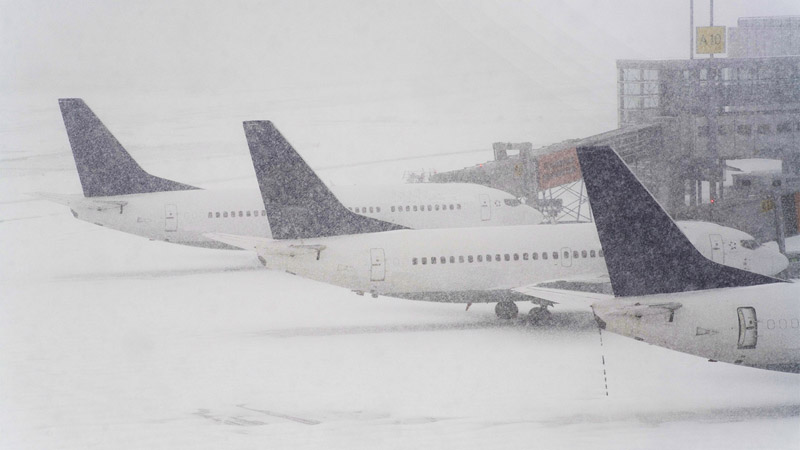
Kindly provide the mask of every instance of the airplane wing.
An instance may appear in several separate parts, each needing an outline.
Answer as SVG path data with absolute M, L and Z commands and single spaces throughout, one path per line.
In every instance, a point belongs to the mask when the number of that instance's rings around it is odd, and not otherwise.
M 204 236 L 231 246 L 243 249 L 256 251 L 261 256 L 277 256 L 294 257 L 313 254 L 319 259 L 320 254 L 326 247 L 323 245 L 310 245 L 291 243 L 284 241 L 261 237 L 236 235 L 223 233 L 205 233 Z
M 99 211 L 111 209 L 119 209 L 121 211 L 128 203 L 127 201 L 113 200 L 106 200 L 87 198 L 81 195 L 74 195 L 39 192 L 28 194 L 32 196 L 70 207 L 80 206 L 95 209 Z
M 512 291 L 532 297 L 532 302 L 547 306 L 558 304 L 580 307 L 589 307 L 593 302 L 613 298 L 610 281 L 607 275 L 597 277 L 572 277 L 541 281 L 533 284 L 513 288 Z

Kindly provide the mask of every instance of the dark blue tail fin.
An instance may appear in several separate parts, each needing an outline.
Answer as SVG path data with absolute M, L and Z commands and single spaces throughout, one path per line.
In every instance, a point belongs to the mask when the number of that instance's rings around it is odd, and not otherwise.
M 198 188 L 151 175 L 141 168 L 91 110 L 82 99 L 59 99 L 59 104 L 85 197 L 111 196 L 130 194 L 198 189 Z
M 248 121 L 243 123 L 254 167 L 264 202 L 273 237 L 277 239 L 297 239 L 366 233 L 405 229 L 405 227 L 356 214 L 344 207 L 301 157 L 269 121 Z
M 621 297 L 680 292 L 781 282 L 777 279 L 718 264 L 703 257 L 611 148 L 607 147 L 586 147 L 576 149 L 588 195 L 615 295 Z

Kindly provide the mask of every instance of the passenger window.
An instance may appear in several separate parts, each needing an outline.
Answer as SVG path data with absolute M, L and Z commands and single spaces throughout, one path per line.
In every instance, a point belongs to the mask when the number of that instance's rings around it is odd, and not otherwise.
M 456 209 L 460 210 L 461 208 L 461 204 L 456 204 Z
M 526 261 L 529 259 L 528 254 L 529 253 L 523 253 L 523 260 L 527 260 Z
M 208 213 L 208 218 L 213 218 L 213 213 L 211 212 Z
M 376 207 L 376 212 L 379 213 L 380 213 L 381 209 L 380 211 L 380 207 Z
M 410 210 L 410 206 L 406 206 L 405 209 L 406 212 L 409 212 Z
M 432 205 L 428 205 L 427 208 L 428 211 L 432 211 Z
M 427 264 L 427 259 L 426 257 L 422 257 L 421 260 L 422 264 L 425 265 Z
M 488 254 L 486 256 L 486 260 L 487 262 L 491 262 L 492 260 L 492 256 Z
M 239 217 L 243 217 L 243 211 L 239 211 Z
M 538 254 L 537 252 L 534 252 L 531 254 L 532 260 L 538 260 Z
M 596 257 L 596 253 L 595 250 L 590 250 L 590 252 L 589 253 L 591 258 L 592 258 Z
M 586 250 L 582 250 L 581 253 L 582 258 L 587 258 L 587 252 Z
M 360 213 L 360 208 L 358 207 L 355 208 L 355 213 Z
M 558 256 L 558 252 L 552 252 L 552 255 L 553 259 L 558 259 L 559 255 Z
M 413 211 L 418 211 L 418 208 L 415 204 L 413 207 Z
M 371 213 L 375 212 L 374 211 L 373 207 L 369 207 L 369 212 Z
M 543 260 L 547 260 L 548 258 L 548 254 L 545 252 L 542 253 L 542 258 Z
M 434 255 L 434 257 L 431 257 L 431 264 L 435 264 L 437 263 L 437 259 Z
M 506 261 L 510 261 L 510 254 L 504 254 L 504 260 Z
M 424 205 L 420 205 L 420 211 L 425 211 L 425 207 Z
M 459 256 L 459 263 L 464 263 L 464 256 Z
M 500 254 L 496 254 L 495 257 L 495 261 L 501 261 L 501 256 Z
M 514 261 L 518 261 L 519 259 L 519 254 L 515 254 L 517 253 L 513 254 L 513 257 Z
M 445 264 L 447 261 L 446 257 L 442 256 L 440 258 L 440 262 L 441 264 Z
M 216 218 L 219 218 L 220 217 L 220 213 L 218 212 L 216 212 L 215 215 Z
M 412 258 L 412 265 L 417 265 L 418 263 L 418 258 L 414 257 L 416 258 Z
M 573 258 L 578 258 L 579 256 L 579 252 L 577 251 L 573 251 Z
M 391 206 L 391 212 L 395 212 L 396 209 L 395 206 Z
M 436 205 L 435 206 L 435 210 L 438 211 L 439 211 L 440 207 L 438 204 Z
M 604 254 L 602 249 L 601 248 L 598 252 L 598 256 L 602 258 L 603 256 L 604 258 Z
M 223 213 L 223 217 L 227 218 L 228 216 L 228 212 L 226 211 L 224 212 Z
M 450 261 L 451 265 L 453 263 L 455 263 L 455 257 L 453 256 L 450 257 Z
M 249 210 L 246 211 L 246 216 L 249 217 L 251 217 L 251 211 Z
M 483 255 L 477 255 L 477 262 L 483 262 Z
M 258 216 L 259 214 L 258 210 L 254 210 L 253 212 L 253 216 Z
M 473 261 L 473 257 L 472 255 L 468 255 L 467 259 L 469 263 L 472 263 Z
M 450 204 L 449 207 L 450 210 L 454 210 L 454 205 L 452 204 Z

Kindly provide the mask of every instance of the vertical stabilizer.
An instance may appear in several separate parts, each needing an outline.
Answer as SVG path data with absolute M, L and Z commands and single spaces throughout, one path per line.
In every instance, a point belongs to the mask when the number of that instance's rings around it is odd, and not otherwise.
M 273 237 L 277 239 L 297 239 L 378 232 L 405 229 L 405 227 L 356 214 L 344 207 L 334 195 L 273 125 L 270 121 L 248 121 L 243 124 L 257 178 L 264 202 Z
M 618 297 L 635 296 L 753 285 L 781 282 L 777 279 L 715 263 L 703 257 L 613 150 L 608 147 L 584 147 L 576 149 L 598 233 L 604 253 L 614 293 Z
M 85 103 L 82 99 L 59 99 L 59 104 L 85 197 L 110 196 L 168 191 L 190 190 L 199 188 L 151 175 L 142 169 Z

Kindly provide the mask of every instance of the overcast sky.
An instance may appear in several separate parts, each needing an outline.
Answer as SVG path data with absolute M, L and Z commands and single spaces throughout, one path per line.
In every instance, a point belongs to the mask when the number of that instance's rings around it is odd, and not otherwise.
M 202 107 L 229 121 L 264 118 L 279 119 L 290 128 L 303 116 L 302 135 L 315 142 L 333 142 L 341 136 L 365 135 L 363 143 L 396 141 L 396 147 L 407 149 L 435 130 L 441 134 L 430 148 L 452 142 L 447 151 L 487 147 L 493 140 L 528 141 L 541 144 L 599 133 L 616 127 L 616 59 L 685 59 L 689 51 L 689 0 L 545 1 L 303 1 L 86 1 L 0 0 L 0 95 L 39 95 L 47 99 L 36 107 L 53 109 L 54 124 L 47 128 L 58 128 L 55 97 L 83 97 L 106 118 L 111 104 L 135 111 L 137 99 L 147 103 L 136 113 L 154 109 L 151 98 L 169 95 L 193 113 Z M 716 25 L 735 26 L 738 16 L 800 15 L 800 2 L 793 0 L 716 0 Z M 368 123 L 424 124 L 416 129 L 368 130 Z M 695 25 L 708 22 L 708 1 L 695 1 Z M 346 122 L 316 136 L 308 123 Z M 171 104 L 163 106 L 164 117 L 174 117 L 177 111 Z M 239 139 L 239 124 L 227 132 Z

